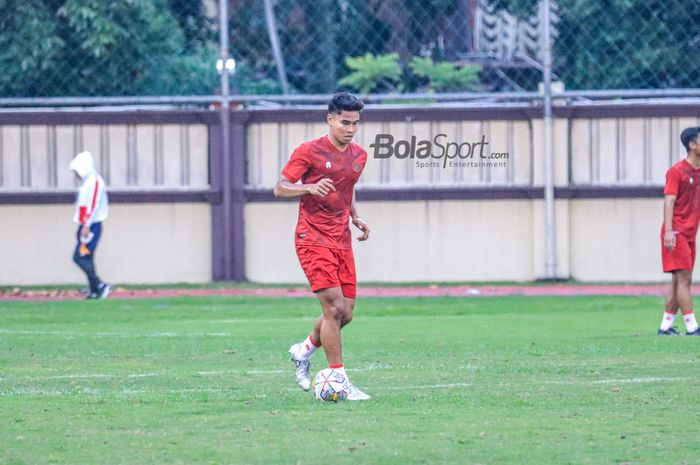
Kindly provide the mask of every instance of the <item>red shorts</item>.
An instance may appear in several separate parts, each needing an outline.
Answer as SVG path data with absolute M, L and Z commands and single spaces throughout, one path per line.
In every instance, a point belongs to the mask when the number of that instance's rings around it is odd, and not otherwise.
M 696 250 L 694 241 L 689 241 L 683 236 L 679 234 L 676 235 L 676 244 L 672 251 L 663 246 L 663 233 L 661 239 L 662 256 L 663 272 L 670 272 L 678 270 L 685 270 L 692 271 L 694 267 Z
M 296 252 L 303 270 L 311 286 L 313 292 L 332 287 L 341 287 L 343 296 L 350 298 L 356 298 L 356 277 L 353 251 L 349 249 L 338 249 L 318 246 L 296 245 Z

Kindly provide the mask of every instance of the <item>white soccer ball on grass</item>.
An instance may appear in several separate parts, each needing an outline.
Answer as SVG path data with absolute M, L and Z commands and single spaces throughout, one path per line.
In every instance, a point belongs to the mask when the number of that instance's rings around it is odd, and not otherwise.
M 322 369 L 315 377 L 313 384 L 313 390 L 315 398 L 322 401 L 336 403 L 347 398 L 349 387 L 348 379 L 340 373 L 330 368 Z

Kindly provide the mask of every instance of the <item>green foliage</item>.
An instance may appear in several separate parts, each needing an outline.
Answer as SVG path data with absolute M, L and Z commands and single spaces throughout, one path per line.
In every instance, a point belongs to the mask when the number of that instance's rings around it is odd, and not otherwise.
M 339 84 L 349 86 L 363 93 L 368 93 L 381 87 L 386 87 L 400 80 L 401 76 L 401 68 L 398 63 L 399 55 L 395 53 L 377 56 L 368 53 L 360 57 L 347 57 L 345 61 L 347 67 L 353 72 L 340 80 Z
M 13 14 L 0 14 L 0 76 L 0 95 L 13 95 L 18 93 L 21 88 L 32 89 L 42 82 L 42 73 L 47 73 L 56 68 L 61 62 L 61 56 L 65 48 L 65 42 L 58 36 L 56 24 L 52 20 L 51 13 L 41 0 L 0 0 L 0 11 Z
M 0 35 L 0 65 L 4 71 L 0 77 L 0 96 L 116 95 L 146 95 L 175 93 L 213 93 L 219 79 L 214 67 L 216 55 L 211 48 L 197 47 L 188 52 L 186 39 L 174 15 L 170 12 L 166 0 L 135 0 L 112 2 L 97 0 L 67 0 L 50 6 L 39 0 L 20 1 L 0 0 L 2 8 Z
M 217 41 L 213 18 L 208 17 L 204 0 L 0 0 L 0 97 L 105 95 L 216 94 L 219 77 L 215 70 Z M 288 79 L 293 92 L 333 92 L 339 83 L 361 91 L 418 90 L 427 83 L 433 91 L 476 89 L 478 68 L 455 68 L 450 65 L 472 50 L 467 0 L 395 0 L 360 2 L 329 0 L 275 0 L 275 14 Z M 558 0 L 554 2 L 553 47 L 554 72 L 570 89 L 694 87 L 700 80 L 700 65 L 691 55 L 700 43 L 697 32 L 700 16 L 696 0 L 663 1 L 659 0 Z M 240 93 L 278 92 L 275 61 L 272 55 L 262 0 L 238 0 L 230 3 L 231 53 L 239 63 L 239 74 L 233 78 Z M 542 78 L 538 68 L 517 68 L 485 69 L 479 77 L 489 89 L 506 78 L 528 89 Z M 488 0 L 488 5 L 522 19 L 535 20 L 538 10 L 539 0 Z M 429 56 L 435 61 L 411 62 L 407 74 L 400 70 L 413 56 Z
M 596 0 L 560 0 L 559 4 L 561 19 L 556 27 L 560 34 L 554 44 L 555 72 L 559 74 L 570 89 L 633 88 L 658 88 L 696 86 L 700 80 L 700 64 L 691 56 L 699 44 L 697 31 L 700 15 L 696 1 L 687 0 L 670 2 L 657 0 L 650 1 L 634 0 L 603 2 Z
M 280 94 L 281 90 L 277 81 L 258 74 L 252 66 L 245 62 L 241 63 L 237 63 L 236 72 L 231 79 L 232 89 L 240 94 L 258 95 L 273 94 Z
M 441 62 L 435 63 L 431 58 L 417 57 L 413 57 L 410 62 L 409 66 L 413 73 L 420 77 L 428 79 L 431 90 L 438 92 L 450 92 L 470 90 L 477 90 L 480 88 L 479 77 L 479 73 L 482 67 L 474 65 L 466 66 L 460 68 L 449 62 Z
M 203 0 L 168 0 L 168 5 L 184 34 L 186 42 L 186 49 L 191 50 L 197 47 L 206 46 L 210 46 L 218 41 L 218 36 L 214 34 L 212 26 L 213 20 L 207 17 Z

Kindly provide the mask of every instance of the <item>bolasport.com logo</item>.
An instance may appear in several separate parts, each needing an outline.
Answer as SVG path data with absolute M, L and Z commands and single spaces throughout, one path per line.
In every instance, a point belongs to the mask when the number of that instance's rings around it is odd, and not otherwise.
M 403 139 L 397 140 L 390 134 L 377 134 L 374 142 L 369 146 L 374 149 L 374 159 L 386 159 L 391 158 L 415 160 L 415 167 L 420 168 L 456 168 L 505 167 L 510 153 L 490 150 L 489 145 L 484 134 L 479 141 L 469 142 L 461 142 L 449 141 L 448 135 L 440 133 L 434 136 L 432 140 L 419 140 L 414 136 L 407 140 Z

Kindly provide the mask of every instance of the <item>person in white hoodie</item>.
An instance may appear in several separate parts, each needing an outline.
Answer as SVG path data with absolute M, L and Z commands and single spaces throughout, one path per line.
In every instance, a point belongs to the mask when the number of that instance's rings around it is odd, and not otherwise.
M 84 151 L 75 156 L 69 165 L 69 169 L 73 171 L 80 179 L 82 183 L 77 198 L 75 206 L 74 222 L 79 225 L 76 236 L 77 243 L 73 255 L 73 260 L 85 273 L 89 283 L 88 299 L 106 298 L 111 291 L 111 286 L 100 280 L 96 273 L 94 259 L 95 252 L 102 233 L 102 222 L 108 217 L 108 198 L 106 184 L 103 179 L 96 171 L 93 158 L 90 152 Z

